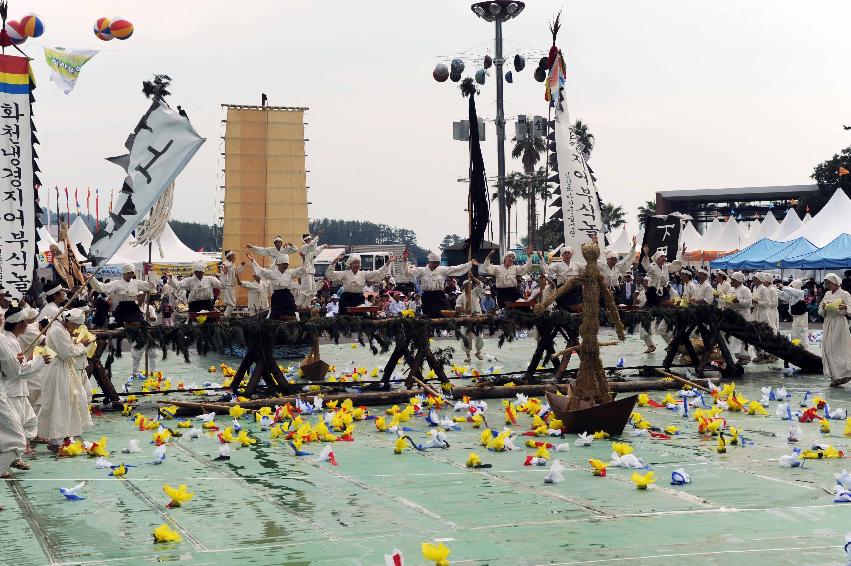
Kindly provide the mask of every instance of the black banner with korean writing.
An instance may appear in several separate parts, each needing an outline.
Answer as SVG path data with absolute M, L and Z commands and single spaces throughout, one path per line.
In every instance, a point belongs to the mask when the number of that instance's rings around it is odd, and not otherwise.
M 38 208 L 35 186 L 40 183 L 36 175 L 35 153 L 33 147 L 37 141 L 34 135 L 35 130 L 32 120 L 32 92 L 34 85 L 31 80 L 28 58 L 8 55 L 0 55 L 0 194 L 0 286 L 15 298 L 19 298 L 29 290 L 36 265 L 36 230 L 40 225 L 37 219 Z
M 644 259 L 644 245 L 647 245 L 647 255 L 652 256 L 658 251 L 663 252 L 669 260 L 675 259 L 680 245 L 681 217 L 670 215 L 664 216 L 651 216 L 646 221 L 640 261 Z

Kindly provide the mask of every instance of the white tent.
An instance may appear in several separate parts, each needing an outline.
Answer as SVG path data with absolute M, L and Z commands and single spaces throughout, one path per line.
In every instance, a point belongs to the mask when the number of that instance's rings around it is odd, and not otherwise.
M 802 220 L 802 224 L 806 224 L 812 220 L 812 217 L 810 213 L 808 212 L 807 212 Z
M 80 216 L 77 217 L 68 229 L 68 237 L 72 244 L 76 245 L 80 243 L 87 253 L 93 238 L 92 234 Z
M 705 237 L 701 240 L 700 251 L 717 251 L 722 252 L 736 250 L 743 248 L 742 243 L 745 238 L 743 235 L 738 223 L 734 217 L 730 217 L 727 222 L 723 225 L 720 231 L 715 238 L 708 239 Z
M 722 224 L 716 216 L 709 225 L 704 231 L 702 237 L 700 247 L 694 249 L 701 249 L 704 244 L 709 242 L 717 237 L 721 232 L 723 228 Z
M 50 250 L 50 245 L 58 245 L 56 241 L 49 232 L 46 227 L 43 226 L 37 230 L 39 238 L 38 243 L 37 241 L 39 253 L 43 253 Z
M 762 230 L 762 238 L 775 239 L 774 237 L 780 225 L 773 213 L 769 211 L 764 219 L 761 224 Z
M 818 247 L 823 247 L 842 234 L 851 232 L 851 225 L 849 221 L 851 217 L 851 201 L 843 190 L 836 190 L 830 199 L 816 216 L 813 222 L 809 222 L 785 237 L 783 241 L 790 241 L 800 237 L 804 237 Z
M 626 254 L 630 252 L 632 244 L 630 238 L 627 233 L 626 226 L 620 232 L 613 240 L 608 247 L 608 250 L 618 254 Z M 613 236 L 615 234 L 609 234 Z
M 198 252 L 193 251 L 179 240 L 170 225 L 166 225 L 159 239 L 154 242 L 151 249 L 151 261 L 155 263 L 172 263 L 189 264 L 197 261 L 208 262 L 209 258 Z M 108 263 L 112 264 L 121 263 L 135 263 L 148 262 L 148 245 L 134 246 L 135 239 L 131 237 L 120 247 Z
M 691 222 L 686 222 L 680 237 L 680 244 L 686 244 L 687 250 L 699 250 L 702 238 L 702 237 Z
M 780 225 L 771 238 L 777 241 L 785 241 L 786 236 L 787 236 L 801 227 L 803 223 L 799 216 L 793 208 L 789 208 L 786 213 L 784 218 Z

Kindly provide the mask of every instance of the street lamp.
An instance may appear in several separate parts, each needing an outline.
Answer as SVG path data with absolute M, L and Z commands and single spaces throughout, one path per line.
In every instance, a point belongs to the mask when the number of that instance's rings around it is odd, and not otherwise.
M 510 0 L 491 0 L 491 1 L 473 3 L 470 8 L 478 17 L 488 22 L 494 22 L 496 30 L 495 41 L 495 55 L 494 64 L 496 68 L 497 86 L 497 112 L 496 119 L 498 162 L 498 184 L 499 228 L 499 245 L 501 254 L 506 251 L 506 218 L 505 195 L 505 124 L 503 91 L 504 85 L 503 66 L 504 62 L 503 51 L 502 23 L 507 21 L 519 15 L 525 7 L 525 2 Z

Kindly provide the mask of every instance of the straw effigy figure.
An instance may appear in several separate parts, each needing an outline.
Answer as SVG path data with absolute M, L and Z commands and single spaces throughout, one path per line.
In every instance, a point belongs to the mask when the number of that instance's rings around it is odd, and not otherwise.
M 582 274 L 570 279 L 550 297 L 535 307 L 537 313 L 543 312 L 558 296 L 569 291 L 577 284 L 582 285 L 583 301 L 582 320 L 579 332 L 581 340 L 578 351 L 580 363 L 576 381 L 569 390 L 567 410 L 572 411 L 584 409 L 612 402 L 612 398 L 599 354 L 600 348 L 598 340 L 600 296 L 602 294 L 608 312 L 618 336 L 621 341 L 625 340 L 624 327 L 619 315 L 612 293 L 597 266 L 600 250 L 596 242 L 588 242 L 581 245 L 581 253 L 586 262 L 586 266 Z

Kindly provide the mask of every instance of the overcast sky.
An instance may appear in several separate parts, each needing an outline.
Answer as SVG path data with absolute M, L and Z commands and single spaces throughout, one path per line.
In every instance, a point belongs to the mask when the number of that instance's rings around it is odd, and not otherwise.
M 221 162 L 222 103 L 257 104 L 265 91 L 272 105 L 306 106 L 310 217 L 364 219 L 416 229 L 421 246 L 435 248 L 445 233 L 466 233 L 466 186 L 455 181 L 467 174 L 466 145 L 451 140 L 451 122 L 463 118 L 466 107 L 454 83 L 436 83 L 430 75 L 435 64 L 458 52 L 493 53 L 493 26 L 476 18 L 465 1 L 254 0 L 250 2 L 126 0 L 60 2 L 56 0 L 11 0 L 10 17 L 16 19 L 31 11 L 43 16 L 47 32 L 23 46 L 34 62 L 37 83 L 35 111 L 42 181 L 48 186 L 120 188 L 123 174 L 103 158 L 121 153 L 124 140 L 147 105 L 139 86 L 155 72 L 173 77 L 171 105 L 181 104 L 207 142 L 178 179 L 173 218 L 212 223 Z M 655 0 L 647 3 L 626 0 L 536 1 L 505 27 L 507 57 L 549 48 L 547 24 L 563 6 L 563 28 L 558 42 L 566 57 L 570 116 L 586 121 L 598 140 L 591 160 L 603 200 L 623 204 L 635 232 L 635 209 L 658 190 L 808 183 L 813 166 L 851 143 L 840 124 L 851 123 L 851 75 L 847 71 L 848 36 L 847 2 Z M 104 49 L 84 67 L 76 89 L 66 97 L 50 80 L 40 45 Z M 542 85 L 531 76 L 538 61 L 532 59 L 505 92 L 507 115 L 546 113 Z M 128 41 L 101 42 L 90 31 L 97 17 L 120 15 L 134 22 L 136 32 Z M 491 75 L 477 102 L 487 120 L 495 116 L 495 79 Z M 488 175 L 496 175 L 495 129 L 490 122 L 484 147 Z M 519 162 L 509 162 L 509 171 L 520 168 Z

